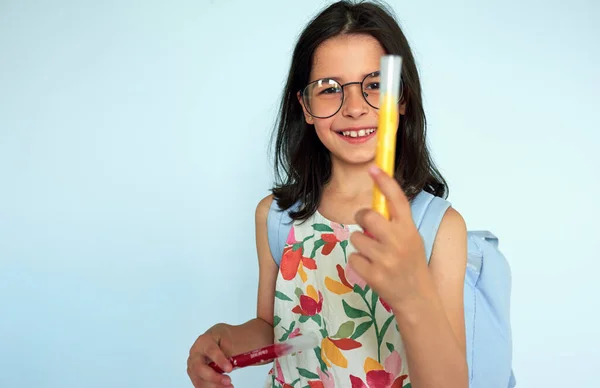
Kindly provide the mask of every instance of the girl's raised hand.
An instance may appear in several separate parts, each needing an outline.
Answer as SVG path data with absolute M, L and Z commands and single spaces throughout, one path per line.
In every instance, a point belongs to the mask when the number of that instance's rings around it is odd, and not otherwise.
M 354 232 L 349 239 L 357 251 L 349 256 L 349 264 L 394 310 L 400 309 L 406 301 L 418 299 L 420 293 L 419 289 L 420 281 L 427 273 L 427 265 L 423 241 L 412 219 L 410 203 L 397 181 L 375 166 L 370 168 L 371 176 L 387 200 L 390 217 L 389 221 L 379 213 L 371 209 L 360 210 L 355 217 L 357 222 L 365 232 Z

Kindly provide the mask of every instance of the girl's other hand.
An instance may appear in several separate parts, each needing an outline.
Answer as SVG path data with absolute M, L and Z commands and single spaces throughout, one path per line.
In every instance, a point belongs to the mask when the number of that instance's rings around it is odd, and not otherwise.
M 195 388 L 226 388 L 233 387 L 230 377 L 223 374 L 218 373 L 207 364 L 214 361 L 224 372 L 231 372 L 232 366 L 228 359 L 231 355 L 232 345 L 231 336 L 226 325 L 218 324 L 200 336 L 191 347 L 187 363 L 187 372 Z

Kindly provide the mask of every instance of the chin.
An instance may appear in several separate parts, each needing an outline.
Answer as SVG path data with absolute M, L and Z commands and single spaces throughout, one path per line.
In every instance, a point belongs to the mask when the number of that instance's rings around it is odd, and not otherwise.
M 362 154 L 344 155 L 340 155 L 336 157 L 338 160 L 344 164 L 355 166 L 369 165 L 375 161 L 375 152 Z

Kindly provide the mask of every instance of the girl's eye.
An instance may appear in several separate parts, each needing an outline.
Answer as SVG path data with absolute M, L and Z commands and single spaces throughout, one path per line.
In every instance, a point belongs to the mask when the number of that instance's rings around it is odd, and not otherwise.
M 365 88 L 367 90 L 379 90 L 380 86 L 379 82 L 371 82 L 373 83 L 369 83 Z
M 338 93 L 340 92 L 340 88 L 334 87 L 330 87 L 321 91 L 320 94 L 331 94 Z

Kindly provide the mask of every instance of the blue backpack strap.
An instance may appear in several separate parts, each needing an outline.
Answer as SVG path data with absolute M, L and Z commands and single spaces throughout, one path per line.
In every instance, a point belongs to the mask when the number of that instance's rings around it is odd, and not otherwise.
M 292 208 L 286 211 L 282 211 L 275 199 L 273 199 L 267 217 L 267 229 L 269 245 L 272 256 L 276 264 L 279 266 L 287 238 L 293 224 L 289 212 L 298 208 L 300 203 L 298 202 L 292 206 Z
M 475 388 L 493 386 L 513 388 L 516 382 L 512 366 L 512 336 L 510 316 L 511 272 L 508 262 L 498 247 L 499 239 L 489 231 L 468 231 L 468 259 L 465 283 L 465 312 L 467 343 L 467 355 L 470 368 L 470 374 L 471 386 Z

